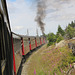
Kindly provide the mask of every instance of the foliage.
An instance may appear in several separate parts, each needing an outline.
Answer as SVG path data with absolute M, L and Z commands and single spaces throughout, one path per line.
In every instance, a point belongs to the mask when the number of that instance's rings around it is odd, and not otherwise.
M 56 41 L 58 44 L 62 39 L 63 41 L 63 37 L 61 36 L 59 36 Z
M 75 24 L 72 20 L 71 24 L 68 24 L 72 27 L 75 28 Z
M 67 38 L 68 36 L 69 38 L 70 39 L 73 37 L 75 37 L 75 29 L 73 28 L 69 25 L 68 26 L 66 29 Z
M 64 30 L 62 29 L 60 25 L 59 24 L 58 29 L 56 36 L 54 33 L 49 33 L 47 36 L 48 42 L 48 46 L 49 46 L 56 43 L 57 41 L 57 43 L 61 41 L 62 39 L 63 41 L 63 37 L 65 34 Z
M 64 36 L 65 34 L 64 30 L 62 29 L 60 25 L 58 27 L 57 35 L 59 35 Z
M 56 35 L 53 33 L 49 33 L 47 37 L 48 41 L 48 46 L 49 46 L 56 42 Z
M 69 49 L 67 45 L 64 46 L 60 48 L 55 48 L 55 47 L 53 44 L 52 46 L 47 48 L 46 45 L 42 47 L 36 54 L 32 55 L 31 60 L 30 58 L 30 63 L 27 65 L 29 65 L 28 69 L 27 67 L 28 75 L 34 75 L 34 68 L 36 71 L 36 75 L 64 75 L 64 71 L 67 72 L 68 70 L 69 68 L 70 70 L 70 66 L 71 67 L 73 62 L 75 62 L 75 58 L 72 53 L 71 49 Z
M 65 30 L 66 34 L 66 36 L 65 34 L 66 38 L 70 39 L 74 37 L 75 37 L 75 22 L 71 21 L 73 22 L 69 23 Z
M 71 38 L 75 37 L 75 23 L 73 21 L 69 24 L 68 25 L 64 31 L 59 24 L 58 29 L 58 30 L 56 34 L 56 36 L 54 33 L 50 33 L 47 35 L 46 36 L 48 40 L 48 46 L 49 46 L 57 42 L 58 43 L 65 38 L 71 39 Z

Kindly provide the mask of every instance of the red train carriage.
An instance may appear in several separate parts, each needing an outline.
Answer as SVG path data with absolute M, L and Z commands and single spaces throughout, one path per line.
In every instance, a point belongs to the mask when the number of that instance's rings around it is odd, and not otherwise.
M 25 36 L 19 35 L 15 33 L 12 32 L 12 38 L 13 52 L 14 52 L 13 55 L 13 59 L 14 65 L 13 63 L 14 71 L 15 75 L 17 74 L 22 60 L 22 55 L 23 57 L 31 51 L 43 44 L 44 44 L 44 40 L 43 37 L 39 37 L 29 36 Z
M 42 37 L 27 36 L 19 35 L 12 32 L 11 32 L 9 20 L 7 11 L 6 2 L 5 0 L 0 0 L 0 75 L 17 75 L 18 72 L 21 64 L 22 60 L 23 57 L 30 52 L 33 52 L 31 51 L 45 43 L 45 39 Z
M 38 37 L 36 37 L 37 45 L 37 47 L 40 46 L 40 38 Z
M 31 44 L 32 50 L 36 48 L 36 46 L 35 37 L 34 37 L 32 38 L 31 39 Z
M 13 62 L 14 71 L 15 75 L 16 75 L 17 71 L 18 72 L 22 59 L 22 40 L 20 36 L 14 33 L 12 33 L 12 42 L 14 54 L 13 55 L 13 60 L 14 64 Z
M 24 54 L 25 56 L 28 52 L 29 54 L 30 49 L 29 48 L 29 41 L 27 37 L 25 37 L 23 38 L 24 50 Z

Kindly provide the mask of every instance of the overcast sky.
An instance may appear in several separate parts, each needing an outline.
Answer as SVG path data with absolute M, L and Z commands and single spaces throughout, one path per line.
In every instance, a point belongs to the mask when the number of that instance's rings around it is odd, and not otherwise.
M 9 17 L 12 31 L 17 33 L 19 34 L 26 35 L 27 33 L 27 28 L 29 31 L 29 35 L 36 35 L 36 30 L 37 28 L 40 36 L 41 34 L 41 33 L 40 29 L 35 21 L 36 16 L 37 14 L 36 15 L 37 10 L 36 5 L 34 1 L 35 0 L 7 0 L 7 4 Z M 45 21 L 44 21 L 46 25 L 45 26 L 45 32 L 46 34 L 50 32 L 56 33 L 57 31 L 57 29 L 58 25 L 62 25 L 60 26 L 64 29 L 68 24 L 69 23 L 74 20 L 75 20 L 75 0 L 47 0 L 46 16 Z

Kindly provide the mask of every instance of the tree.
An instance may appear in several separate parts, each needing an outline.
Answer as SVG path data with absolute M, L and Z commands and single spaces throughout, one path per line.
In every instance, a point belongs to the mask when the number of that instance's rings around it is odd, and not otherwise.
M 64 36 L 65 34 L 64 30 L 62 29 L 60 25 L 58 27 L 57 35 L 61 35 Z
M 72 27 L 75 28 L 75 24 L 72 20 L 71 24 L 68 24 Z
M 56 35 L 53 33 L 49 33 L 47 37 L 48 41 L 48 46 L 49 46 L 56 42 Z
M 68 36 L 70 40 L 72 37 L 75 37 L 75 28 L 72 28 L 69 24 L 66 30 L 67 38 Z

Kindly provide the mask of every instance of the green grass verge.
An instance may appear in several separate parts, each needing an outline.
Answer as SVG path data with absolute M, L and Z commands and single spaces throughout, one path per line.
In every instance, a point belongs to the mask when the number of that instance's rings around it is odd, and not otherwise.
M 29 66 L 27 69 L 28 71 L 28 75 L 64 75 L 64 70 L 66 72 L 71 66 L 74 61 L 75 63 L 75 56 L 73 56 L 71 48 L 70 50 L 67 45 L 61 48 L 55 48 L 55 46 L 52 46 L 47 48 L 47 45 L 46 45 L 44 46 L 36 53 L 34 53 L 32 54 Z

